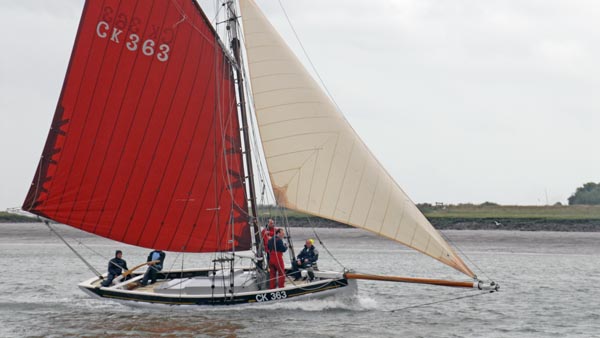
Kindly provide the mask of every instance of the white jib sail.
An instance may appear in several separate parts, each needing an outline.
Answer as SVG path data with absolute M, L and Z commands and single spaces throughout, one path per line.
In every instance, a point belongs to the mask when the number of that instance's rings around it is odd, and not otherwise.
M 240 0 L 247 59 L 258 124 L 271 181 L 278 204 L 296 210 L 347 224 L 370 231 L 399 242 L 428 255 L 472 277 L 473 273 L 417 208 L 377 160 L 275 30 L 253 0 Z

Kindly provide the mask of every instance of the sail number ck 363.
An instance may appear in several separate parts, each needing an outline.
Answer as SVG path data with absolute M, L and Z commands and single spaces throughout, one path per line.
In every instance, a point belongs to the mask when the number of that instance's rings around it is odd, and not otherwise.
M 285 291 L 276 291 L 278 292 L 274 292 L 259 294 L 257 294 L 255 298 L 257 302 L 264 302 L 269 301 L 286 299 L 287 295 Z
M 169 57 L 170 48 L 168 44 L 163 43 L 156 47 L 156 41 L 152 39 L 147 39 L 142 42 L 139 35 L 135 33 L 131 33 L 124 37 L 123 35 L 124 31 L 116 27 L 111 27 L 106 21 L 99 21 L 96 27 L 96 33 L 101 38 L 109 38 L 111 42 L 118 43 L 125 42 L 126 47 L 129 51 L 134 52 L 140 49 L 143 54 L 147 56 L 151 56 L 156 55 L 157 60 L 163 62 L 167 61 Z

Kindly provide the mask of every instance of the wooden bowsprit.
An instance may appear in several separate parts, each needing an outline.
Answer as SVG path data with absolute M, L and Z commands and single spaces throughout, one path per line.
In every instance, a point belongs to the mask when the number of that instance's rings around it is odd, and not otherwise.
M 425 284 L 443 286 L 465 288 L 472 288 L 494 292 L 499 290 L 499 284 L 493 282 L 486 283 L 483 281 L 477 279 L 472 282 L 452 281 L 448 280 L 432 279 L 395 276 L 389 276 L 365 274 L 347 272 L 343 275 L 348 279 L 357 279 L 368 280 L 397 282 L 410 283 Z

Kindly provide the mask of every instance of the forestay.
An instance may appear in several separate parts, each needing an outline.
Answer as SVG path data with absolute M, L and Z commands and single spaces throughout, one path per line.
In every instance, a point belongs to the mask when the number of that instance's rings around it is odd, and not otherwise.
M 472 277 L 474 274 L 433 227 L 376 159 L 330 100 L 302 65 L 252 0 L 240 0 L 251 83 L 259 129 L 271 181 L 278 203 L 288 208 L 304 212 L 362 228 L 395 240 L 430 256 Z

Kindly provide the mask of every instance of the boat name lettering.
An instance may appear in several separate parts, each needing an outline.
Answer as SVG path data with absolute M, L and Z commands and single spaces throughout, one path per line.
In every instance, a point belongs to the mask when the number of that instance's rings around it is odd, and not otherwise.
M 103 39 L 107 39 L 116 44 L 125 43 L 127 49 L 132 52 L 139 50 L 146 56 L 151 56 L 156 55 L 157 61 L 166 62 L 169 58 L 170 48 L 169 44 L 173 41 L 174 35 L 173 29 L 168 28 L 161 31 L 160 27 L 155 25 L 150 25 L 146 29 L 146 38 L 144 39 L 139 35 L 141 20 L 137 17 L 133 17 L 129 20 L 126 14 L 122 13 L 115 16 L 114 11 L 111 7 L 104 7 L 102 18 L 96 25 L 96 32 L 97 36 Z
M 276 292 L 267 293 L 261 294 L 257 294 L 255 298 L 257 302 L 263 302 L 277 300 L 286 299 L 287 295 L 285 291 L 278 291 Z

